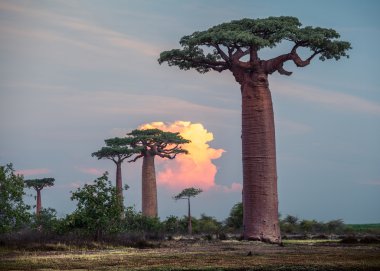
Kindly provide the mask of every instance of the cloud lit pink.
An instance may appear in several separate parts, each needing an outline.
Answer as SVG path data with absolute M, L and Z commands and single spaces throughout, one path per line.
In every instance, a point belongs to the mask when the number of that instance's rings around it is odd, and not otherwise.
M 39 168 L 35 169 L 25 169 L 17 170 L 16 169 L 15 174 L 20 175 L 28 176 L 35 175 L 47 174 L 51 172 L 49 169 L 43 168 Z
M 173 160 L 159 160 L 164 169 L 158 172 L 157 179 L 159 184 L 178 189 L 188 187 L 198 187 L 207 190 L 216 186 L 215 181 L 215 176 L 217 172 L 217 168 L 211 161 L 221 157 L 224 150 L 211 148 L 207 143 L 210 142 L 214 139 L 213 134 L 205 129 L 203 125 L 199 123 L 194 123 L 182 121 L 176 121 L 176 122 L 166 124 L 162 122 L 155 122 L 143 125 L 138 128 L 142 129 L 157 128 L 165 131 L 178 132 L 185 138 L 191 140 L 191 143 L 182 146 L 189 151 L 189 155 L 179 155 Z

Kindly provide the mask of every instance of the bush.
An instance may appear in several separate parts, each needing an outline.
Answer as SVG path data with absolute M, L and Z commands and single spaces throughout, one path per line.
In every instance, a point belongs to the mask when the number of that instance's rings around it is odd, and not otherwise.
M 211 234 L 215 234 L 219 233 L 222 227 L 222 224 L 219 222 L 213 217 L 202 214 L 200 219 L 198 220 L 198 224 L 196 230 L 196 232 L 201 233 Z
M 107 177 L 107 172 L 102 176 L 95 180 L 93 184 L 85 184 L 82 188 L 78 188 L 75 192 L 72 192 L 71 200 L 77 200 L 77 208 L 74 213 L 68 216 L 69 222 L 73 228 L 79 228 L 88 234 L 93 236 L 95 240 L 100 240 L 104 234 L 115 233 L 120 232 L 121 228 L 122 212 L 121 206 L 115 187 L 113 187 Z
M 168 216 L 164 222 L 163 220 L 164 229 L 165 233 L 169 234 L 173 234 L 184 233 L 187 231 L 187 223 L 184 228 L 184 223 L 181 223 L 181 219 L 176 216 Z
M 243 227 L 243 206 L 242 202 L 239 202 L 234 205 L 231 210 L 229 216 L 226 220 L 225 223 L 228 228 L 233 231 L 238 231 L 242 229 Z

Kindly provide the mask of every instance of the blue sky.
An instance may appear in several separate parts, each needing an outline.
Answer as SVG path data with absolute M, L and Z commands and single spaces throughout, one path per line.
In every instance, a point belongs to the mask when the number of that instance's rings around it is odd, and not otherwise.
M 213 140 L 208 142 L 211 148 L 226 150 L 221 157 L 212 161 L 217 170 L 212 188 L 207 190 L 193 202 L 194 215 L 205 213 L 220 219 L 226 218 L 232 205 L 241 200 L 241 192 L 236 185 L 241 183 L 240 100 L 239 86 L 228 72 L 202 74 L 157 64 L 157 59 L 161 51 L 179 47 L 178 41 L 181 37 L 226 21 L 243 18 L 261 18 L 284 15 L 298 17 L 303 25 L 319 26 L 336 29 L 343 39 L 351 42 L 353 49 L 349 52 L 350 58 L 322 62 L 317 59 L 310 65 L 304 68 L 286 65 L 294 74 L 288 78 L 275 73 L 269 78 L 275 110 L 280 211 L 283 215 L 292 214 L 307 219 L 329 220 L 340 218 L 349 223 L 363 223 L 380 222 L 380 100 L 378 64 L 380 57 L 377 52 L 380 36 L 379 1 L 196 1 L 152 1 L 63 1 L 0 1 L 0 164 L 12 162 L 17 170 L 24 172 L 25 178 L 55 177 L 56 185 L 43 191 L 43 206 L 55 208 L 61 216 L 74 210 L 75 204 L 69 200 L 71 190 L 96 178 L 103 171 L 108 170 L 114 179 L 114 166 L 110 161 L 97 161 L 89 155 L 101 147 L 105 138 L 119 136 L 143 124 L 158 121 L 169 123 L 180 121 L 199 123 L 213 135 Z M 141 163 L 123 165 L 124 181 L 132 187 L 125 194 L 125 204 L 141 209 Z M 178 193 L 178 189 L 160 184 L 159 189 L 159 215 L 163 218 L 171 214 L 181 215 L 186 213 L 185 203 L 172 201 L 171 196 Z M 287 52 L 286 45 L 264 51 L 259 55 L 264 58 Z M 158 164 L 158 171 L 167 166 Z M 33 203 L 33 197 L 27 197 L 27 201 Z

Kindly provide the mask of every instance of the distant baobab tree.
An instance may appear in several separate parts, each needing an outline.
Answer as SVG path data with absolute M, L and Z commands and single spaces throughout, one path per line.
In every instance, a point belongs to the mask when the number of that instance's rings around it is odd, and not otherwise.
M 25 180 L 25 183 L 26 187 L 35 189 L 37 193 L 36 199 L 37 197 L 36 211 L 36 215 L 39 215 L 42 208 L 41 197 L 41 192 L 43 188 L 53 186 L 55 181 L 55 179 L 53 178 L 43 178 L 39 179 L 31 179 Z
M 198 31 L 181 38 L 180 43 L 182 48 L 162 52 L 158 60 L 160 64 L 166 62 L 171 66 L 176 66 L 184 70 L 194 69 L 201 73 L 205 73 L 212 70 L 220 72 L 229 70 L 240 85 L 242 100 L 242 136 L 243 190 L 243 218 L 244 238 L 254 240 L 276 243 L 281 243 L 278 216 L 278 202 L 274 119 L 271 94 L 269 89 L 268 76 L 276 71 L 282 75 L 292 75 L 284 67 L 284 63 L 291 62 L 298 67 L 304 67 L 310 64 L 311 60 L 318 56 L 320 60 L 333 59 L 338 60 L 342 57 L 349 57 L 346 53 L 351 47 L 349 42 L 337 40 L 340 36 L 335 30 L 311 26 L 303 27 L 297 18 L 293 17 L 282 16 L 262 19 L 243 19 L 217 25 L 205 31 Z M 275 47 L 279 45 L 290 45 L 289 52 L 270 59 L 261 59 L 259 53 L 261 49 Z M 310 54 L 306 59 L 302 59 L 299 53 L 299 49 L 307 49 Z
M 191 187 L 192 188 L 187 188 L 181 191 L 178 195 L 174 196 L 175 201 L 176 200 L 183 199 L 187 199 L 188 203 L 188 232 L 190 236 L 192 233 L 191 211 L 190 202 L 190 198 L 196 196 L 202 192 L 204 192 L 200 189 L 198 189 Z
M 183 149 L 181 145 L 191 142 L 189 140 L 185 139 L 178 133 L 166 132 L 159 129 L 137 129 L 127 134 L 130 140 L 132 140 L 131 146 L 136 149 L 140 150 L 139 154 L 132 160 L 129 162 L 134 162 L 143 157 L 142 172 L 142 215 L 150 217 L 155 217 L 158 215 L 157 199 L 157 192 L 155 168 L 154 160 L 156 156 L 163 158 L 174 159 L 179 154 L 188 154 L 187 150 Z
M 99 151 L 92 153 L 93 158 L 94 156 L 100 159 L 108 159 L 112 161 L 116 164 L 116 189 L 119 202 L 123 207 L 123 195 L 122 174 L 122 170 L 121 166 L 124 160 L 130 157 L 139 150 L 130 146 L 131 140 L 130 138 L 124 138 L 114 137 L 116 138 L 106 139 L 105 142 L 106 146 L 101 148 Z

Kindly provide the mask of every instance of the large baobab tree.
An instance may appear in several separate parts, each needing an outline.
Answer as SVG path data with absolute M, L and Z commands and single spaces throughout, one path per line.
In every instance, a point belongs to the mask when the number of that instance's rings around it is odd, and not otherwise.
M 55 179 L 53 178 L 42 178 L 40 179 L 31 179 L 25 180 L 25 183 L 26 187 L 35 189 L 37 193 L 36 216 L 37 215 L 39 215 L 42 208 L 41 197 L 41 192 L 43 188 L 53 186 L 55 181 Z
M 99 159 L 108 159 L 112 161 L 116 164 L 116 189 L 118 197 L 119 203 L 123 206 L 123 197 L 122 174 L 122 170 L 121 166 L 124 160 L 130 157 L 139 150 L 130 146 L 131 140 L 130 138 L 122 138 L 114 137 L 116 138 L 106 139 L 105 142 L 106 146 L 102 148 L 98 151 L 91 154 Z
M 205 73 L 212 70 L 220 72 L 229 70 L 240 85 L 242 100 L 242 152 L 243 172 L 244 238 L 276 243 L 281 242 L 278 220 L 278 206 L 276 160 L 274 119 L 271 95 L 268 82 L 268 76 L 276 71 L 282 75 L 292 75 L 284 67 L 284 63 L 291 62 L 298 67 L 306 67 L 317 55 L 322 62 L 327 59 L 347 57 L 346 51 L 350 49 L 350 42 L 336 40 L 341 36 L 334 30 L 317 27 L 302 27 L 298 19 L 293 17 L 270 17 L 263 19 L 245 19 L 237 20 L 215 26 L 205 31 L 200 31 L 183 37 L 180 41 L 182 48 L 162 52 L 158 60 L 160 64 L 166 62 L 171 66 L 176 66 L 184 70 L 194 69 L 201 73 Z M 275 47 L 280 44 L 285 46 L 289 44 L 289 52 L 277 56 L 269 59 L 261 59 L 259 53 L 261 49 Z M 304 59 L 300 56 L 300 49 L 309 51 L 310 55 Z
M 178 194 L 175 196 L 174 197 L 175 200 L 186 199 L 187 199 L 188 203 L 188 232 L 190 236 L 192 233 L 191 211 L 190 201 L 191 197 L 194 197 L 203 192 L 201 189 L 199 189 L 191 187 L 192 188 L 187 188 L 183 190 Z
M 132 139 L 132 145 L 135 149 L 140 148 L 140 153 L 132 160 L 129 162 L 134 162 L 143 157 L 142 172 L 142 214 L 149 217 L 156 217 L 158 213 L 157 202 L 157 192 L 155 168 L 154 160 L 156 155 L 162 158 L 174 159 L 176 155 L 182 153 L 187 154 L 187 150 L 183 149 L 181 145 L 190 142 L 189 140 L 185 139 L 178 133 L 166 132 L 159 129 L 137 129 L 128 134 L 129 138 Z

